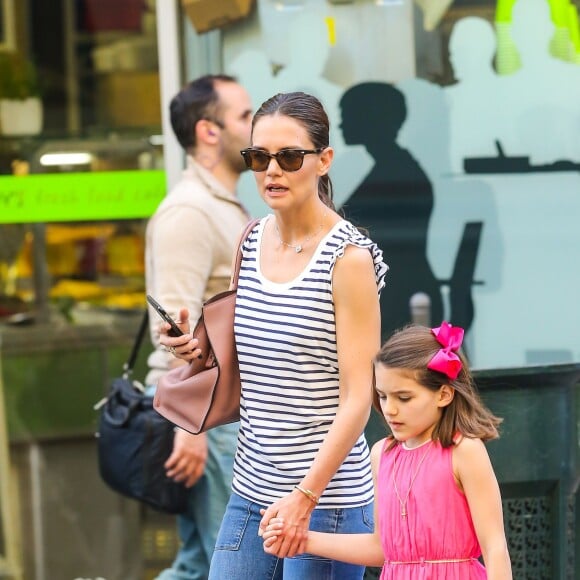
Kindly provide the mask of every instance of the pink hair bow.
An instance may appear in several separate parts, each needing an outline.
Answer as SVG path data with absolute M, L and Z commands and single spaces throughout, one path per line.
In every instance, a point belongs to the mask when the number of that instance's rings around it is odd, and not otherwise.
M 462 367 L 461 361 L 459 357 L 456 353 L 462 345 L 464 334 L 464 329 L 460 327 L 453 327 L 450 323 L 443 321 L 440 327 L 432 328 L 431 331 L 437 341 L 442 347 L 432 358 L 427 366 L 431 370 L 437 371 L 442 373 L 452 380 L 456 379 Z

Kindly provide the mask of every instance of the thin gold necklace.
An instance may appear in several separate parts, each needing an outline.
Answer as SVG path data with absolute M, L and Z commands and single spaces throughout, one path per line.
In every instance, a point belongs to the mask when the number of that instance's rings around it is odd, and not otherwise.
M 294 249 L 296 253 L 300 253 L 304 250 L 304 245 L 319 234 L 323 227 L 326 219 L 327 212 L 324 212 L 322 217 L 321 222 L 317 229 L 310 235 L 305 237 L 301 243 L 297 244 L 291 244 L 283 240 L 280 233 L 276 220 L 275 221 L 275 228 L 276 234 L 279 240 L 280 244 L 288 247 Z
M 408 489 L 405 495 L 405 499 L 403 500 L 400 495 L 397 485 L 396 478 L 396 470 L 397 466 L 395 457 L 393 468 L 393 482 L 394 490 L 401 507 L 401 517 L 405 518 L 408 514 L 407 509 L 407 502 L 413 485 L 423 462 L 430 451 L 432 447 L 432 441 L 430 441 L 426 450 L 421 458 L 413 475 Z

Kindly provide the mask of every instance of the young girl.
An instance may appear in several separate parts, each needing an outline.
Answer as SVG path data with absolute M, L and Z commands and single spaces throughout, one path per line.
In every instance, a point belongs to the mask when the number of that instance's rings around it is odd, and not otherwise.
M 383 566 L 381 580 L 414 580 L 443 578 L 447 580 L 512 579 L 511 566 L 505 538 L 499 487 L 483 442 L 498 437 L 497 426 L 500 422 L 480 401 L 464 357 L 458 352 L 463 339 L 464 330 L 444 322 L 439 328 L 430 329 L 419 326 L 408 326 L 397 332 L 385 343 L 375 359 L 375 404 L 381 411 L 393 434 L 373 445 L 371 456 L 375 486 L 375 531 L 371 534 L 335 534 L 308 532 L 306 552 L 369 566 Z M 272 518 L 264 534 L 264 550 L 275 555 L 286 530 L 283 518 Z M 477 560 L 482 554 L 486 568 Z

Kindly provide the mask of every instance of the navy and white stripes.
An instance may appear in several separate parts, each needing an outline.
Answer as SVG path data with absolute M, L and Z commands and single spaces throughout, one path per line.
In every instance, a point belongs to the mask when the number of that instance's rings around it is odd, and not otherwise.
M 260 274 L 259 250 L 265 217 L 245 241 L 236 302 L 235 331 L 242 384 L 241 421 L 238 447 L 234 469 L 233 489 L 243 497 L 261 504 L 268 504 L 291 492 L 307 472 L 333 421 L 338 407 L 339 383 L 334 312 L 332 296 L 332 272 L 337 258 L 342 255 L 347 244 L 368 247 L 373 256 L 378 290 L 382 289 L 387 268 L 382 259 L 382 253 L 375 244 L 344 220 L 335 225 L 318 247 L 310 263 L 300 276 L 286 284 L 271 283 Z M 373 488 L 367 444 L 362 434 L 350 453 L 329 484 L 320 501 L 321 508 L 350 507 L 368 504 L 372 500 Z

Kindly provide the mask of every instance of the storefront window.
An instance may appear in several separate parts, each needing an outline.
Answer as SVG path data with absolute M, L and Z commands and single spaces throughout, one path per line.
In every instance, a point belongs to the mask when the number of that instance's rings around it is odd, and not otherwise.
M 100 308 L 141 309 L 144 305 L 143 262 L 144 223 L 165 193 L 155 7 L 154 0 L 73 0 L 55 4 L 34 0 L 22 4 L 4 0 L 0 57 L 0 237 L 3 243 L 0 258 L 0 320 L 19 323 L 35 318 L 44 321 L 63 317 L 70 322 L 89 321 L 98 324 Z
M 433 324 L 444 318 L 467 328 L 466 349 L 474 366 L 484 368 L 579 361 L 580 311 L 575 305 L 580 286 L 578 269 L 569 266 L 568 257 L 580 244 L 577 221 L 580 214 L 578 118 L 577 96 L 580 88 L 578 3 L 541 0 L 511 1 L 457 0 L 451 3 L 414 0 L 291 3 L 261 0 L 248 22 L 222 31 L 225 72 L 237 75 L 250 91 L 256 106 L 278 91 L 305 90 L 322 98 L 332 123 L 331 143 L 337 152 L 332 172 L 336 200 L 353 221 L 371 230 L 391 267 L 390 278 L 382 297 L 384 335 L 417 317 L 416 305 L 427 299 Z M 257 214 L 267 211 L 257 200 L 251 176 L 246 175 L 242 189 L 245 202 Z
M 52 577 L 136 578 L 160 570 L 175 551 L 173 518 L 167 518 L 167 533 L 145 525 L 155 516 L 140 512 L 137 502 L 124 506 L 99 478 L 95 452 L 96 402 L 102 399 L 112 376 L 120 375 L 144 310 L 144 245 L 146 221 L 165 194 L 166 182 L 164 170 L 155 0 L 65 0 L 61 2 L 0 0 L 0 576 L 15 578 Z M 134 373 L 141 379 L 150 346 L 145 342 Z M 163 546 L 168 553 L 162 562 L 156 561 Z

